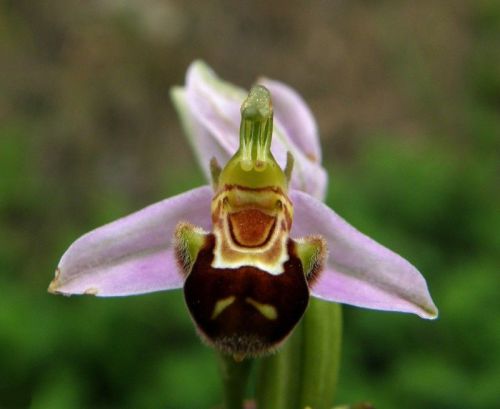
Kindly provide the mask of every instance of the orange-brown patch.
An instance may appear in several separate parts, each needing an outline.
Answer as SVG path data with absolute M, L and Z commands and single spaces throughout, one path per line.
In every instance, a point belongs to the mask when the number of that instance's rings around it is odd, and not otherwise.
M 248 247 L 256 247 L 263 246 L 269 239 L 274 230 L 276 222 L 276 218 L 268 215 L 258 209 L 250 208 L 233 213 L 229 215 L 230 229 L 233 240 L 241 246 Z

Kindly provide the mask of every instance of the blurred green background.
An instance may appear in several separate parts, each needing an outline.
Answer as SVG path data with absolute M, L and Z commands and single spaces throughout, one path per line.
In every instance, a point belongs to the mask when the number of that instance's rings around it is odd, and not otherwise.
M 500 124 L 500 2 L 493 0 L 400 2 L 396 1 L 233 1 L 79 0 L 1 0 L 0 5 L 0 409 L 131 408 L 206 409 L 219 403 L 220 389 L 213 353 L 199 342 L 178 291 L 118 299 L 53 297 L 45 292 L 60 256 L 71 242 L 86 231 L 204 181 L 185 140 L 167 93 L 172 84 L 183 84 L 186 67 L 194 59 L 203 58 L 223 77 L 248 88 L 259 74 L 279 79 L 301 91 L 318 120 L 330 181 L 328 203 L 361 230 L 408 258 L 424 273 L 441 315 L 434 323 L 406 315 L 345 307 L 345 339 L 337 403 L 371 400 L 378 409 L 481 409 L 496 407 L 500 399 L 500 349 L 498 163 Z

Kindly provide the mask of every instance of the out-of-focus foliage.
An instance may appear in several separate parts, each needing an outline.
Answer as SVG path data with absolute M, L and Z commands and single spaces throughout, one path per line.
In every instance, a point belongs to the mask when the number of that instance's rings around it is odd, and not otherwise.
M 0 408 L 153 408 L 186 409 L 214 407 L 221 393 L 212 352 L 198 342 L 179 291 L 121 299 L 67 298 L 49 296 L 45 291 L 60 254 L 83 232 L 160 199 L 204 182 L 183 137 L 168 98 L 168 87 L 182 82 L 188 62 L 201 57 L 234 82 L 250 85 L 257 73 L 278 78 L 300 89 L 317 116 L 331 178 L 328 202 L 358 228 L 409 258 L 425 275 L 442 316 L 430 323 L 412 316 L 345 308 L 345 339 L 338 403 L 371 400 L 377 408 L 484 409 L 498 405 L 500 330 L 498 292 L 500 225 L 498 206 L 498 153 L 500 129 L 500 7 L 497 1 L 347 2 L 213 2 L 148 0 L 44 1 L 0 1 Z

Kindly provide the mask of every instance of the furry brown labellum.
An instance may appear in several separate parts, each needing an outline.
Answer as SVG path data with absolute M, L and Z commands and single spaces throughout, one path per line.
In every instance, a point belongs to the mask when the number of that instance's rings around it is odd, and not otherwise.
M 286 193 L 293 161 L 286 165 L 287 174 L 278 166 L 270 151 L 272 128 L 272 110 L 269 93 L 264 87 L 255 86 L 242 106 L 242 120 L 239 149 L 222 171 L 212 162 L 215 192 L 212 202 L 212 215 L 213 231 L 209 233 L 186 223 L 180 223 L 176 231 L 176 247 L 178 260 L 186 277 L 184 288 L 185 301 L 202 338 L 212 346 L 239 359 L 249 356 L 258 356 L 272 351 L 287 337 L 304 314 L 309 298 L 309 286 L 319 272 L 326 248 L 323 240 L 319 236 L 294 240 L 289 237 L 293 218 L 293 206 Z

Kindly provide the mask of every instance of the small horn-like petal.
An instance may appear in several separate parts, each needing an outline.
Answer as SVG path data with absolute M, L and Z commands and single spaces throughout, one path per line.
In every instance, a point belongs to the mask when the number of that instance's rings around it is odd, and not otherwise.
M 290 197 L 294 206 L 294 223 L 291 235 L 298 236 L 313 234 L 321 234 L 328 243 L 329 256 L 326 267 L 312 287 L 312 295 L 322 299 L 368 308 L 415 313 L 423 318 L 432 319 L 437 317 L 438 311 L 431 298 L 425 280 L 416 268 L 400 256 L 358 231 L 320 201 L 300 191 L 292 191 Z
M 204 186 L 170 198 L 149 206 L 137 212 L 89 232 L 75 241 L 61 258 L 55 277 L 49 287 L 49 292 L 67 294 L 89 294 L 101 296 L 123 296 L 178 288 L 183 285 L 183 279 L 173 253 L 173 236 L 175 227 L 179 221 L 183 220 L 207 229 L 211 228 L 210 213 L 210 205 L 213 192 L 209 186 Z

